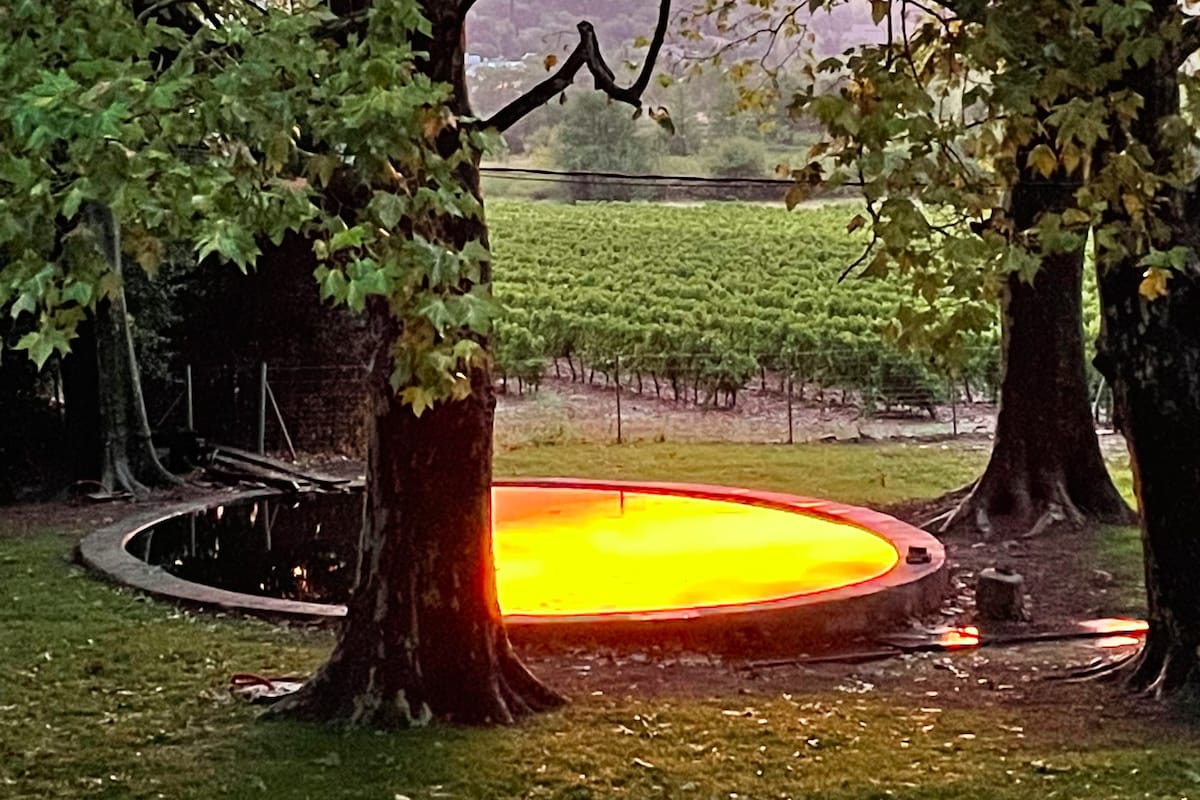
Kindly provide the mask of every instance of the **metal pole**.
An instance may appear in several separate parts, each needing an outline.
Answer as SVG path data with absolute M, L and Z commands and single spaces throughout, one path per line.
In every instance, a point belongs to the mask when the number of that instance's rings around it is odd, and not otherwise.
M 788 425 L 787 444 L 794 444 L 793 423 L 793 376 L 789 370 L 787 381 L 787 415 Z
M 194 431 L 193 377 L 191 364 L 185 366 L 186 416 L 186 427 L 188 431 Z
M 257 442 L 257 452 L 260 454 L 265 454 L 265 438 L 266 418 L 267 396 L 267 365 L 264 361 L 260 366 L 259 397 Z
M 620 359 L 617 355 L 615 363 L 616 401 L 617 431 L 617 443 L 621 444 L 623 440 L 622 421 L 621 396 Z
M 298 457 L 278 404 L 268 381 L 267 386 L 268 396 L 289 451 L 293 462 L 298 461 Z

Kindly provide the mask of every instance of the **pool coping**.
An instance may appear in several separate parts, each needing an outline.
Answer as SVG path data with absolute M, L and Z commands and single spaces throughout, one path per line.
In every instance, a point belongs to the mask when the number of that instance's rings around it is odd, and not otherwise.
M 505 615 L 505 626 L 516 643 L 579 641 L 614 642 L 678 640 L 686 646 L 714 649 L 731 639 L 778 645 L 767 649 L 788 649 L 810 639 L 863 634 L 937 609 L 948 583 L 943 543 L 927 532 L 873 509 L 785 493 L 691 483 L 555 478 L 510 478 L 494 480 L 494 486 L 602 490 L 690 496 L 804 513 L 863 529 L 889 540 L 899 552 L 898 563 L 882 575 L 864 581 L 819 592 L 768 601 L 677 610 L 554 616 Z M 264 489 L 222 494 L 152 509 L 104 526 L 85 537 L 78 546 L 78 558 L 88 568 L 116 582 L 157 597 L 218 610 L 299 622 L 330 622 L 344 618 L 347 606 L 271 598 L 230 591 L 187 581 L 138 559 L 125 548 L 134 536 L 158 522 L 225 504 L 285 493 Z M 930 559 L 924 563 L 907 563 L 906 555 L 911 547 L 924 547 Z

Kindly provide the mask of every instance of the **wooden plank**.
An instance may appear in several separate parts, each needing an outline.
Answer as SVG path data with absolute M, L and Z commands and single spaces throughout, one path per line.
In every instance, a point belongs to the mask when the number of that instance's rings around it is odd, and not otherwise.
M 298 491 L 316 486 L 309 482 L 299 480 L 294 476 L 231 458 L 218 451 L 208 468 L 211 473 L 223 477 L 250 481 L 291 491 Z
M 325 486 L 341 486 L 351 482 L 349 478 L 340 478 L 300 469 L 290 464 L 270 457 L 223 445 L 217 445 L 216 449 L 219 454 L 227 455 L 232 459 L 250 464 L 279 473 L 292 476 L 300 480 Z

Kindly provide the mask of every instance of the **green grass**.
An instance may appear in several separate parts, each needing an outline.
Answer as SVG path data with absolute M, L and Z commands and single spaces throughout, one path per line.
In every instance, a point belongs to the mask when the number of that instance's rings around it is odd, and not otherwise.
M 254 708 L 229 699 L 223 686 L 232 672 L 290 673 L 311 671 L 332 647 L 331 634 L 189 613 L 117 589 L 88 577 L 68 560 L 72 537 L 9 522 L 0 515 L 0 798 L 413 798 L 723 798 L 1176 798 L 1195 795 L 1200 779 L 1200 744 L 1191 724 L 1160 712 L 1127 715 L 1097 707 L 1096 689 L 1067 686 L 1025 702 L 977 690 L 967 702 L 952 692 L 931 700 L 923 691 L 820 692 L 802 675 L 788 689 L 765 692 L 750 679 L 740 691 L 699 687 L 684 694 L 649 694 L 638 686 L 578 697 L 567 709 L 505 730 L 436 729 L 387 735 L 257 722 Z M 983 453 L 914 445 L 769 447 L 649 445 L 528 448 L 502 453 L 497 466 L 503 474 L 564 474 L 719 482 L 810 493 L 865 503 L 936 493 L 964 482 L 982 464 Z M 1130 558 L 1124 534 L 1104 535 L 1114 559 Z
M 908 499 L 934 497 L 964 484 L 977 476 L 988 458 L 986 446 L 966 448 L 957 444 L 913 443 L 846 445 L 807 444 L 799 445 L 761 445 L 665 443 L 638 443 L 625 445 L 559 445 L 520 447 L 496 452 L 496 474 L 506 476 L 563 476 L 693 482 L 782 491 L 858 504 L 885 504 Z
M 1143 566 L 1143 556 L 1140 529 L 1132 527 L 1102 526 L 1099 531 L 1095 556 L 1096 567 L 1111 573 L 1120 592 L 1113 598 L 1114 612 L 1123 615 L 1145 615 L 1146 601 Z

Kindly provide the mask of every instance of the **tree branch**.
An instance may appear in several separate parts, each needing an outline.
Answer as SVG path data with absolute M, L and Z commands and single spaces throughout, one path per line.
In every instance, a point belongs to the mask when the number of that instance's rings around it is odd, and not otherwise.
M 1190 56 L 1200 50 L 1200 17 L 1191 16 L 1184 21 L 1181 27 L 1181 33 L 1179 42 L 1175 46 L 1174 56 L 1171 60 L 1175 69 L 1181 68 Z
M 483 123 L 483 127 L 503 132 L 570 86 L 581 69 L 586 66 L 593 77 L 596 88 L 612 99 L 640 108 L 642 96 L 648 86 L 664 42 L 670 18 L 671 0 L 660 0 L 658 22 L 641 70 L 634 83 L 627 87 L 617 86 L 614 74 L 605 61 L 599 47 L 594 28 L 588 21 L 582 21 L 577 25 L 580 36 L 579 43 L 553 75 L 511 102 Z
M 156 2 L 149 0 L 134 0 L 131 5 L 131 9 L 138 23 L 142 23 L 152 18 L 159 24 L 164 27 L 177 29 L 190 36 L 195 36 L 202 29 L 202 23 L 191 13 L 180 7 L 189 4 L 189 0 L 160 0 Z

